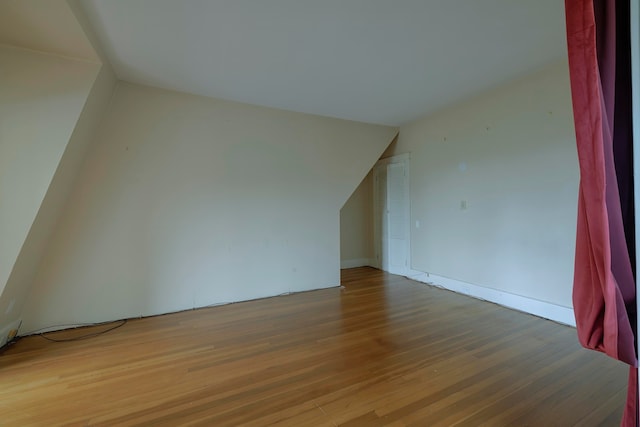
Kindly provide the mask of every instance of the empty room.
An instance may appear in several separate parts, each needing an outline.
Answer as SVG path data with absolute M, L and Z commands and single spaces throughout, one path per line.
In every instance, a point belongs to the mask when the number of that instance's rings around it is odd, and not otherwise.
M 0 0 L 0 426 L 102 425 L 303 426 L 638 426 L 636 331 L 634 137 L 639 139 L 638 102 L 638 1 L 361 0 Z

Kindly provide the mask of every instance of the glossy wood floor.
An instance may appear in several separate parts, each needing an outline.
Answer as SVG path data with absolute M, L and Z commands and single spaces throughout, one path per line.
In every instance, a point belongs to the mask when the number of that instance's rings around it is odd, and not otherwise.
M 56 425 L 251 426 L 281 425 L 292 426 L 574 426 L 619 425 L 625 398 L 627 369 L 624 365 L 579 347 L 572 328 L 367 268 L 343 270 L 343 289 L 335 288 L 130 321 L 121 328 L 90 339 L 56 344 L 37 336 L 21 339 L 0 355 L 0 426 Z M 48 334 L 57 339 L 88 333 L 86 329 Z

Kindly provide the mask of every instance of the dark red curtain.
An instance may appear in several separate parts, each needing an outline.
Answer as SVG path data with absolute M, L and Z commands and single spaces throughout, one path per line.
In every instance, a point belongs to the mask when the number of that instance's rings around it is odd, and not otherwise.
M 630 365 L 629 390 L 623 426 L 638 426 L 637 359 L 635 348 L 635 256 L 633 196 L 633 152 L 631 110 L 631 86 L 629 0 L 565 0 L 569 62 L 576 137 L 581 176 L 580 180 L 573 301 L 579 340 L 583 346 L 603 352 Z

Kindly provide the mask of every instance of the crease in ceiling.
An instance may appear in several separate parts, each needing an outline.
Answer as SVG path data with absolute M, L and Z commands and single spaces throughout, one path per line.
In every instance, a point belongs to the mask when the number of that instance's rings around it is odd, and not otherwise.
M 529 2 L 506 2 L 502 0 L 401 0 L 390 2 L 383 0 L 274 0 L 267 2 L 256 0 L 183 0 L 130 0 L 126 2 L 87 0 L 81 3 L 119 78 L 126 81 L 206 96 L 312 114 L 396 126 L 492 87 L 521 76 L 566 56 L 563 3 L 552 0 Z

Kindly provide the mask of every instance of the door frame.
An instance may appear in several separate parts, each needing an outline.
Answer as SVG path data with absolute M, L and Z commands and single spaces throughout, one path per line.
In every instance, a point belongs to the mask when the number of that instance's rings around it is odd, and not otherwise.
M 374 263 L 376 268 L 383 270 L 382 261 L 382 226 L 383 216 L 379 209 L 381 195 L 378 186 L 378 176 L 382 168 L 386 169 L 387 165 L 397 163 L 404 163 L 405 171 L 404 187 L 406 196 L 405 214 L 406 250 L 407 257 L 403 271 L 399 272 L 394 272 L 393 274 L 407 275 L 411 268 L 411 225 L 410 227 L 411 219 L 410 175 L 410 153 L 401 154 L 378 160 L 373 168 L 373 219 L 374 257 Z

